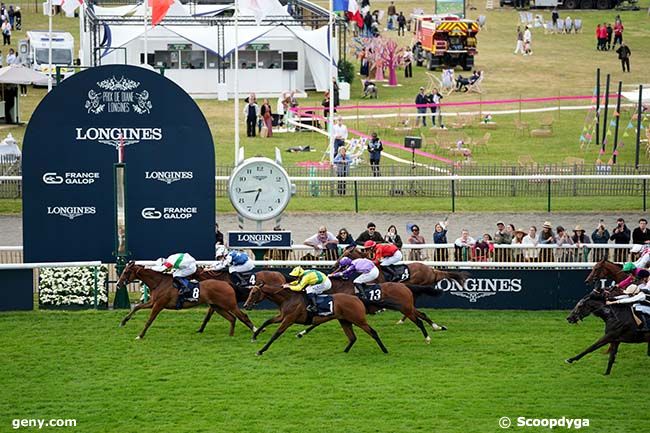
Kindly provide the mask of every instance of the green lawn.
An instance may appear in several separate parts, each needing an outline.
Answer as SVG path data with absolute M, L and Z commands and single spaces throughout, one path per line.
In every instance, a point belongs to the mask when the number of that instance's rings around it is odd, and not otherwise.
M 260 358 L 253 354 L 271 335 L 266 331 L 257 343 L 250 343 L 249 332 L 239 324 L 234 337 L 227 337 L 227 323 L 216 315 L 202 336 L 195 333 L 203 315 L 204 309 L 178 312 L 164 311 L 141 342 L 133 340 L 145 322 L 147 313 L 141 311 L 124 329 L 117 326 L 123 311 L 2 313 L 0 323 L 3 348 L 0 357 L 5 373 L 0 393 L 0 431 L 9 431 L 12 418 L 75 418 L 78 427 L 56 431 L 107 432 L 211 432 L 496 432 L 499 417 L 561 418 L 590 418 L 591 432 L 647 432 L 645 413 L 629 401 L 643 391 L 642 373 L 647 368 L 646 345 L 623 346 L 611 377 L 603 376 L 607 358 L 598 352 L 569 367 L 562 360 L 581 351 L 599 337 L 604 326 L 593 316 L 577 327 L 565 323 L 566 312 L 478 311 L 442 310 L 429 312 L 438 323 L 446 324 L 450 331 L 434 334 L 432 345 L 426 345 L 414 325 L 395 325 L 398 315 L 391 311 L 369 319 L 390 351 L 385 356 L 368 336 L 357 333 L 359 339 L 349 354 L 341 353 L 347 341 L 336 322 L 326 324 L 301 341 L 293 336 L 301 327 L 293 327 Z M 254 311 L 251 317 L 258 325 L 271 311 Z

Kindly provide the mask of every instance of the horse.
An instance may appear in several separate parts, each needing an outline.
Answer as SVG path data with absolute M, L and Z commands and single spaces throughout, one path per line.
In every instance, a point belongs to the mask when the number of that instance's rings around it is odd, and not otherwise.
M 197 270 L 191 277 L 199 281 L 214 280 L 224 281 L 230 284 L 234 290 L 236 298 L 236 302 L 243 302 L 248 298 L 249 290 L 233 284 L 229 272 L 222 270 L 212 270 L 204 268 Z M 200 327 L 197 331 L 199 333 L 203 333 L 207 324 L 211 319 L 212 315 L 217 312 L 223 316 L 223 314 L 216 309 L 211 304 Z M 237 318 L 233 314 L 226 312 L 229 317 L 224 316 L 231 324 L 231 336 L 234 332 L 234 326 Z
M 250 309 L 256 304 L 266 298 L 277 304 L 280 309 L 279 321 L 281 322 L 279 327 L 269 340 L 256 354 L 260 356 L 270 347 L 272 343 L 286 331 L 294 323 L 319 325 L 332 320 L 337 319 L 348 339 L 348 344 L 344 350 L 346 354 L 357 340 L 352 325 L 357 325 L 374 339 L 384 353 L 389 353 L 376 331 L 366 322 L 365 306 L 356 296 L 345 294 L 333 294 L 332 310 L 333 314 L 329 316 L 313 316 L 307 312 L 305 298 L 303 292 L 295 292 L 281 286 L 268 285 L 258 281 L 252 288 L 243 308 Z
M 141 309 L 152 309 L 144 328 L 135 339 L 142 339 L 150 326 L 162 309 L 175 309 L 179 294 L 173 283 L 173 277 L 136 264 L 131 260 L 122 272 L 116 286 L 121 287 L 136 279 L 142 280 L 151 290 L 151 296 L 148 302 L 137 304 L 120 322 L 121 327 L 125 326 L 134 314 Z M 256 328 L 245 313 L 238 308 L 234 290 L 227 282 L 215 280 L 206 280 L 199 283 L 199 302 L 184 302 L 182 308 L 192 307 L 205 303 L 230 322 L 230 336 L 234 335 L 235 318 L 240 319 L 253 333 Z
M 423 287 L 427 286 L 431 287 L 437 285 L 438 282 L 445 279 L 457 282 L 462 285 L 467 278 L 467 274 L 463 272 L 457 272 L 437 270 L 421 263 L 411 263 L 406 265 L 409 272 L 409 277 L 403 281 L 409 288 L 417 286 Z M 348 257 L 353 260 L 359 258 L 369 258 L 367 253 L 361 251 L 354 246 L 351 246 L 345 249 L 335 264 L 335 268 L 338 268 L 340 259 L 344 257 Z M 426 315 L 418 311 L 420 318 L 430 324 L 434 330 L 447 330 L 443 327 L 438 328 Z M 414 297 L 414 303 L 423 294 L 428 294 L 426 290 L 411 289 Z M 376 282 L 381 283 L 386 282 L 380 266 L 380 272 Z M 396 323 L 403 324 L 407 317 L 405 315 Z
M 630 305 L 606 305 L 606 300 L 610 294 L 603 290 L 595 289 L 579 301 L 566 319 L 570 324 L 575 324 L 582 320 L 591 313 L 605 321 L 605 335 L 579 354 L 565 361 L 570 364 L 603 346 L 610 344 L 609 359 L 605 375 L 610 375 L 620 343 L 648 343 L 647 353 L 650 357 L 650 332 L 643 333 L 639 331 Z
M 431 287 L 415 286 L 391 282 L 379 284 L 381 291 L 381 298 L 365 302 L 367 313 L 373 314 L 377 311 L 384 308 L 400 311 L 403 315 L 414 323 L 421 331 L 427 344 L 431 343 L 431 338 L 428 334 L 422 320 L 427 321 L 436 330 L 446 330 L 446 327 L 441 327 L 430 320 L 426 314 L 416 309 L 414 305 L 414 292 L 424 291 L 433 296 L 438 296 L 444 291 Z M 331 278 L 332 287 L 327 293 L 343 293 L 355 295 L 355 288 L 351 280 L 345 280 L 337 278 Z M 301 338 L 319 325 L 312 325 L 312 326 L 300 332 L 296 337 Z
M 627 277 L 626 273 L 622 271 L 622 266 L 610 261 L 606 259 L 602 259 L 594 265 L 592 270 L 585 280 L 585 283 L 592 285 L 597 281 L 603 279 L 610 279 L 618 283 L 622 282 Z

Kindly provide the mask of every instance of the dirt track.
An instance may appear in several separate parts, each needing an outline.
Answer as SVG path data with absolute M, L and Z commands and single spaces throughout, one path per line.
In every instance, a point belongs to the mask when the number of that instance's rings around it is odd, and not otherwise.
M 292 231 L 294 243 L 299 243 L 316 232 L 319 225 L 326 225 L 328 229 L 334 233 L 341 227 L 346 227 L 356 238 L 365 228 L 368 221 L 375 222 L 380 233 L 385 233 L 387 227 L 393 223 L 397 226 L 399 234 L 406 240 L 406 224 L 415 223 L 420 226 L 422 235 L 430 242 L 434 223 L 449 216 L 448 238 L 451 243 L 458 237 L 462 228 L 468 228 L 474 238 L 486 232 L 494 234 L 496 221 L 502 220 L 506 223 L 514 223 L 517 228 L 524 228 L 534 224 L 540 229 L 544 221 L 550 221 L 553 226 L 562 225 L 571 231 L 578 223 L 583 226 L 589 235 L 597 225 L 600 218 L 604 219 L 607 228 L 611 230 L 618 216 L 623 216 L 630 230 L 638 226 L 638 219 L 642 216 L 649 217 L 641 212 L 617 214 L 613 213 L 557 213 L 531 212 L 512 214 L 490 213 L 457 213 L 453 214 L 435 213 L 371 213 L 365 212 L 357 214 L 349 213 L 288 213 L 282 218 L 281 226 Z M 22 216 L 0 216 L 0 246 L 9 246 L 22 245 Z M 220 227 L 224 233 L 229 230 L 238 230 L 235 213 L 219 214 Z M 256 227 L 254 223 L 247 223 L 244 229 L 253 231 Z M 270 230 L 273 224 L 267 223 L 263 228 Z

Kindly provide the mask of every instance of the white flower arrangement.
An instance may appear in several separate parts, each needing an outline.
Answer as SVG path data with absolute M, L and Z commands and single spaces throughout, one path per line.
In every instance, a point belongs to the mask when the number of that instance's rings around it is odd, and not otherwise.
M 41 268 L 39 274 L 39 305 L 46 306 L 70 306 L 93 307 L 95 300 L 95 280 L 94 267 L 75 267 L 73 268 Z M 97 270 L 97 301 L 99 306 L 106 306 L 108 302 L 107 284 L 108 270 L 106 266 L 100 266 Z

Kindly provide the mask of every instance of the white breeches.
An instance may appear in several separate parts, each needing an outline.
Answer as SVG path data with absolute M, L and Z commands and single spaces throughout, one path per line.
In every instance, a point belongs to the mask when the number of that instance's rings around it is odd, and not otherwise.
M 633 307 L 634 310 L 647 315 L 650 315 L 650 306 L 639 304 L 635 304 Z
M 254 262 L 251 260 L 247 260 L 244 264 L 240 265 L 231 265 L 229 269 L 229 273 L 237 272 L 239 273 L 251 271 L 255 266 Z
M 379 275 L 379 269 L 375 266 L 370 272 L 360 274 L 356 279 L 352 280 L 354 284 L 359 284 L 368 283 L 373 281 L 377 279 Z
M 634 263 L 637 268 L 641 269 L 645 269 L 647 268 L 650 261 L 650 253 L 647 253 L 642 256 L 635 262 Z
M 330 289 L 332 285 L 330 280 L 326 278 L 326 280 L 319 284 L 308 286 L 304 289 L 307 294 L 314 294 L 318 295 L 325 291 L 329 290 Z
M 380 261 L 380 266 L 389 266 L 394 264 L 402 260 L 403 257 L 401 251 L 399 251 L 399 250 L 395 252 L 393 256 L 384 258 L 383 257 Z

